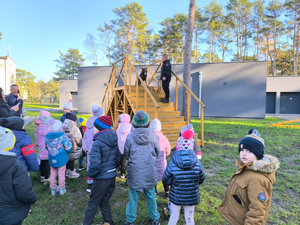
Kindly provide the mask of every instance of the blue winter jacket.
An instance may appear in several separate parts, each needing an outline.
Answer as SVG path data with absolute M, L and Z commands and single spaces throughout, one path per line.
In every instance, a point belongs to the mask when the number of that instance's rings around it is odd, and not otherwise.
M 35 148 L 30 137 L 27 134 L 25 130 L 13 130 L 16 140 L 14 148 L 10 151 L 15 153 L 17 157 L 18 160 L 22 162 L 25 166 L 28 172 L 31 171 L 35 172 L 39 170 L 39 165 L 37 157 L 35 152 Z
M 122 157 L 118 147 L 118 140 L 116 132 L 112 130 L 104 130 L 99 132 L 94 135 L 94 141 L 91 150 L 90 161 L 90 165 L 88 171 L 88 176 L 94 179 L 108 179 L 113 178 L 117 176 L 116 168 L 121 165 Z
M 56 168 L 61 167 L 67 164 L 68 160 L 68 154 L 72 152 L 72 144 L 69 140 L 67 136 L 63 132 L 59 132 L 55 133 L 51 132 L 45 136 L 45 147 L 48 152 L 50 166 Z
M 199 185 L 204 182 L 205 176 L 203 168 L 200 162 L 197 158 L 195 152 L 191 150 L 179 150 L 174 153 L 171 160 L 168 164 L 164 174 L 163 179 L 167 184 L 171 186 L 169 198 L 172 203 L 176 205 L 185 205 L 190 206 L 198 204 L 200 200 Z

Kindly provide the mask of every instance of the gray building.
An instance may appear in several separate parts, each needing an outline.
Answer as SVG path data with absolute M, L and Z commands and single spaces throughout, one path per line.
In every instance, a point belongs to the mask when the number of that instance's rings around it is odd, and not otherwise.
M 267 77 L 267 83 L 266 104 L 266 113 L 285 114 L 300 114 L 300 76 L 278 76 L 274 77 Z
M 77 104 L 78 102 L 78 98 L 77 100 L 78 94 L 78 81 L 76 80 L 61 80 L 59 81 L 60 97 L 60 108 L 63 108 L 63 105 L 71 99 L 73 104 L 73 108 L 76 109 L 78 108 Z
M 191 70 L 192 84 L 192 90 L 195 94 L 206 106 L 203 113 L 207 117 L 229 117 L 252 118 L 264 118 L 266 113 L 280 113 L 284 114 L 291 113 L 300 113 L 300 77 L 267 77 L 267 62 L 232 62 L 230 63 L 214 63 L 192 64 Z M 91 107 L 93 104 L 102 105 L 103 96 L 111 73 L 112 67 L 108 66 L 98 66 L 94 67 L 80 67 L 78 70 L 78 90 L 73 80 L 69 81 L 65 80 L 61 82 L 60 92 L 61 106 L 70 98 L 73 99 L 73 105 L 77 95 L 77 104 L 79 113 L 91 113 Z M 197 118 L 200 114 L 200 108 L 198 103 L 192 97 L 191 111 L 191 115 Z M 183 77 L 183 64 L 173 64 L 171 69 L 182 79 Z M 171 101 L 175 102 L 175 77 L 173 77 L 170 85 L 171 93 Z M 180 85 L 179 90 L 179 109 L 181 109 L 182 95 L 182 88 Z M 135 66 L 136 69 L 139 73 L 144 66 Z M 149 68 L 154 71 L 157 66 L 153 66 Z M 151 85 L 158 85 L 153 81 Z M 134 85 L 134 80 L 131 84 Z

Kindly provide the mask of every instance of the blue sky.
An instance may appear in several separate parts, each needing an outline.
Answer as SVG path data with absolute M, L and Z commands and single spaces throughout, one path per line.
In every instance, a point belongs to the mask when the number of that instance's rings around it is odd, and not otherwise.
M 97 28 L 105 22 L 115 18 L 115 16 L 112 10 L 133 1 L 123 0 L 112 0 L 108 1 L 102 0 L 53 0 L 49 1 L 41 0 L 0 0 L 0 13 L 1 17 L 0 24 L 0 32 L 2 32 L 2 39 L 0 42 L 0 56 L 7 55 L 8 46 L 10 46 L 11 57 L 15 62 L 18 69 L 22 69 L 30 72 L 37 77 L 36 80 L 42 80 L 47 81 L 52 78 L 58 69 L 54 60 L 59 58 L 59 50 L 65 53 L 70 48 L 76 48 L 87 58 L 84 54 L 86 50 L 83 43 L 87 33 L 98 35 Z M 138 3 L 143 6 L 143 10 L 146 14 L 151 26 L 155 29 L 159 29 L 159 24 L 164 18 L 172 16 L 175 12 L 188 13 L 189 0 L 137 0 Z M 196 1 L 198 6 L 202 8 L 211 2 L 211 0 Z M 218 0 L 219 4 L 226 5 L 229 0 Z M 86 58 L 85 65 L 87 66 L 91 65 L 90 61 Z

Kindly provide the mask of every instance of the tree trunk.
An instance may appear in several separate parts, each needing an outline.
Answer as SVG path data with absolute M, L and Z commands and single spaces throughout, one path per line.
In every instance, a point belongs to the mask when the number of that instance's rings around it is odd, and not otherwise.
M 191 51 L 193 36 L 193 31 L 195 16 L 195 12 L 196 0 L 190 0 L 189 11 L 188 20 L 188 24 L 186 34 L 185 43 L 184 64 L 183 81 L 187 86 L 187 87 L 191 89 L 191 75 L 190 77 L 191 71 Z M 183 88 L 182 107 L 182 113 L 185 118 L 186 121 L 188 117 L 187 112 L 189 111 L 187 110 L 190 105 L 190 101 L 188 105 L 187 100 L 187 92 L 185 88 Z
M 211 28 L 210 33 L 210 42 L 209 57 L 209 63 L 213 62 L 212 61 L 211 59 L 212 57 L 212 49 L 213 35 L 213 31 Z
M 195 30 L 195 43 L 194 58 L 194 63 L 197 63 L 198 62 L 197 58 L 198 56 L 197 52 L 198 54 L 197 49 L 197 41 L 198 37 L 197 28 Z

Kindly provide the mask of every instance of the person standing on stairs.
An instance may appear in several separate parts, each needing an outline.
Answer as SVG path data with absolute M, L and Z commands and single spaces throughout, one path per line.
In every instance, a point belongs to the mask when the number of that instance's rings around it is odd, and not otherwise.
M 160 79 L 162 80 L 162 87 L 165 93 L 165 99 L 161 102 L 165 103 L 169 103 L 170 91 L 169 86 L 171 79 L 171 66 L 170 59 L 168 59 L 168 55 L 167 54 L 163 54 L 162 58 L 163 64 L 161 70 L 161 75 Z

